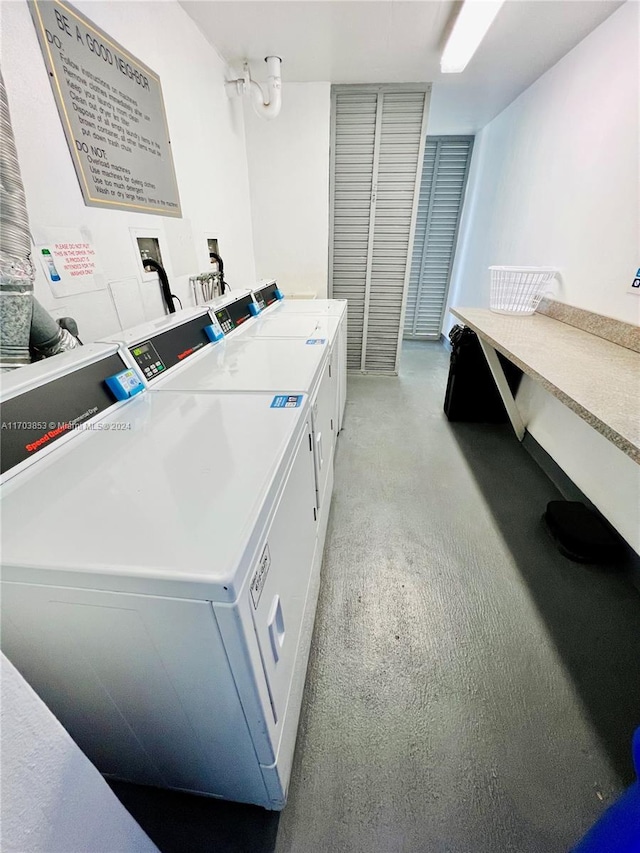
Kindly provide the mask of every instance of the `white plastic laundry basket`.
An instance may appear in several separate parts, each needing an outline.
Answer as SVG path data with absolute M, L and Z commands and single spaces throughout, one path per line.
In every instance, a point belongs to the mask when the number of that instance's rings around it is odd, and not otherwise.
M 522 316 L 530 315 L 534 313 L 545 292 L 546 287 L 558 272 L 554 268 L 537 267 L 490 266 L 491 276 L 490 309 L 497 313 Z

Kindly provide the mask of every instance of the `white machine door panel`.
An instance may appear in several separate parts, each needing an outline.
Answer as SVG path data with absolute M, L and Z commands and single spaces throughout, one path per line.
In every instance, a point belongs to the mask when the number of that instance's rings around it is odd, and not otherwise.
M 142 784 L 183 789 L 263 804 L 267 799 L 253 746 L 211 604 L 206 602 L 23 584 L 5 583 L 2 590 L 2 649 L 102 773 Z
M 309 433 L 305 433 L 299 446 L 283 492 L 266 538 L 261 547 L 248 592 L 254 623 L 269 689 L 275 723 L 279 724 L 284 717 L 290 688 L 313 561 L 316 532 L 316 515 L 313 463 Z
M 348 330 L 346 313 L 341 324 L 340 332 L 339 336 L 340 340 L 339 347 L 340 356 L 339 361 L 339 397 L 338 420 L 338 430 L 342 429 L 346 401 L 347 385 L 347 340 Z
M 333 451 L 337 426 L 337 414 L 336 410 L 337 396 L 337 383 L 338 373 L 335 367 L 335 357 L 333 366 L 331 358 L 327 363 L 316 391 L 312 398 L 312 405 L 314 456 L 316 470 L 317 500 L 319 508 L 323 505 L 323 501 L 327 499 L 326 490 L 329 468 L 333 463 Z
M 341 336 L 339 333 L 333 345 L 330 357 L 330 363 L 331 377 L 333 388 L 333 398 L 332 435 L 334 446 L 335 446 L 340 428 L 340 410 L 341 388 L 342 365 L 341 350 Z

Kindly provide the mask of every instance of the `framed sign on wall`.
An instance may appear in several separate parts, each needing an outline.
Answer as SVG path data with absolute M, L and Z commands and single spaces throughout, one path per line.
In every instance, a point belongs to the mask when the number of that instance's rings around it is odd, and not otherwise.
M 155 73 L 69 4 L 56 0 L 30 0 L 29 5 L 58 110 L 85 203 L 90 206 L 151 213 L 174 217 L 182 215 L 160 80 Z

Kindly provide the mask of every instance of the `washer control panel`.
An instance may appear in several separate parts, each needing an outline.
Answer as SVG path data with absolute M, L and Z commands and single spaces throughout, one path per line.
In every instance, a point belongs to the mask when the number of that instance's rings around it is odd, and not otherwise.
M 16 466 L 50 447 L 54 442 L 71 433 L 82 433 L 88 423 L 112 407 L 118 401 L 124 399 L 124 390 L 119 391 L 113 387 L 112 380 L 116 377 L 120 378 L 119 387 L 127 390 L 127 398 L 139 392 L 134 389 L 140 381 L 132 369 L 128 368 L 119 354 L 111 354 L 62 375 L 44 379 L 41 384 L 30 388 L 11 398 L 2 401 L 2 453 L 0 457 L 0 474 L 4 475 Z
M 161 359 L 153 343 L 150 340 L 131 348 L 130 351 L 136 362 L 147 380 L 151 380 L 167 368 Z
M 259 289 L 254 292 L 254 297 L 261 311 L 262 310 L 284 297 L 277 285 L 275 281 Z
M 134 344 L 128 348 L 131 355 L 147 382 L 153 382 L 175 365 L 181 362 L 204 347 L 210 344 L 211 340 L 206 328 L 211 324 L 211 317 L 207 313 L 187 321 Z
M 219 309 L 215 312 L 215 316 L 219 323 L 224 334 L 227 335 L 251 317 L 254 316 L 255 306 L 251 293 L 244 296 L 223 308 Z

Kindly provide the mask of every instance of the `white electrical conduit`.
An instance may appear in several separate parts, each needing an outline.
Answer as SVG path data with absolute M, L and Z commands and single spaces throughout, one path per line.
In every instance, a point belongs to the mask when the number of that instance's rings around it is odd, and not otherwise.
M 270 56 L 266 57 L 268 75 L 266 97 L 261 86 L 255 81 L 251 79 L 249 64 L 244 64 L 244 77 L 226 82 L 225 87 L 227 92 L 230 97 L 246 94 L 250 97 L 253 108 L 257 115 L 267 120 L 271 120 L 279 114 L 281 107 L 281 75 L 280 71 L 282 60 L 276 56 Z

